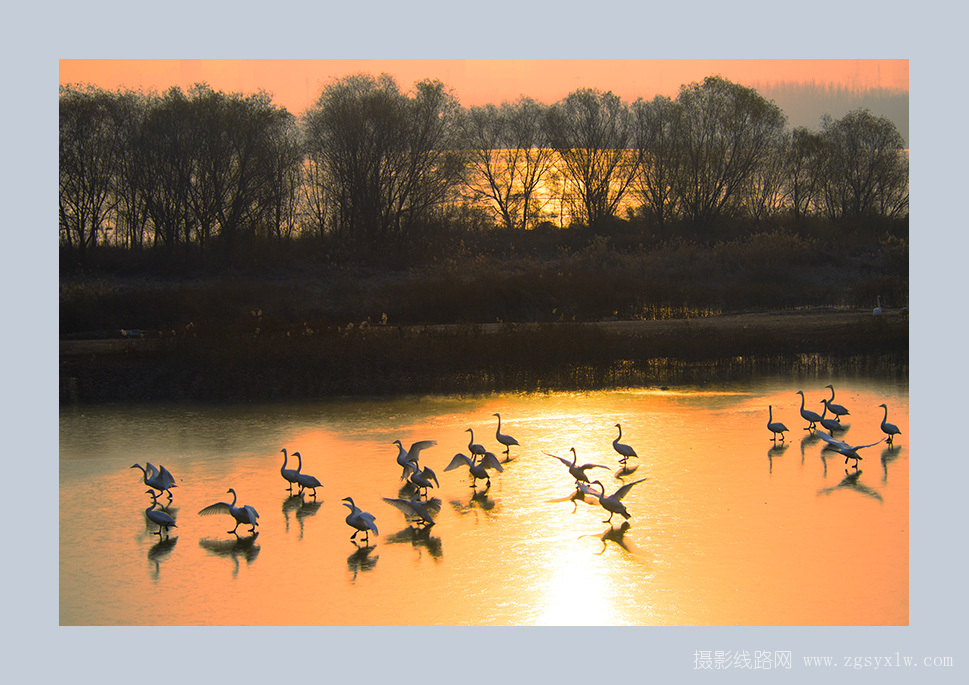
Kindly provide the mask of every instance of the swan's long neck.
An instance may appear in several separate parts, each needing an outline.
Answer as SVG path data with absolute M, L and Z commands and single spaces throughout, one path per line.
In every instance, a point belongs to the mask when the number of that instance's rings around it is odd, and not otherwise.
M 618 442 L 621 439 L 622 433 L 621 425 L 617 425 L 618 430 L 619 428 L 619 433 L 618 437 L 614 440 L 614 444 Z
M 498 419 L 498 424 L 497 431 L 499 431 L 500 433 L 501 423 L 501 419 L 500 414 L 496 414 L 496 415 Z
M 769 419 L 768 423 L 771 423 L 772 421 L 772 408 L 769 404 Z
M 237 496 L 235 491 L 233 490 L 235 489 L 231 489 L 227 492 L 231 492 L 233 496 L 232 502 L 230 505 L 231 508 L 234 508 L 237 500 Z
M 887 417 L 888 409 L 886 405 L 884 408 L 883 406 L 884 412 L 884 414 L 882 423 L 884 423 L 887 421 Z
M 283 449 L 282 452 L 284 455 L 284 462 L 281 468 L 284 469 L 286 468 L 288 460 L 288 455 L 286 449 Z
M 798 393 L 800 394 L 802 398 L 801 408 L 802 412 L 805 408 L 805 399 L 803 393 Z
M 297 472 L 301 471 L 301 455 L 299 452 L 293 453 L 295 454 L 293 455 L 297 457 L 298 463 L 297 468 Z

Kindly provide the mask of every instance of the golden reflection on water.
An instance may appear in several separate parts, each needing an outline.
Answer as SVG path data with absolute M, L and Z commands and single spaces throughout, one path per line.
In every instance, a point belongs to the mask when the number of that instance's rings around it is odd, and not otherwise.
M 829 395 L 822 382 L 797 387 L 776 383 L 746 389 L 614 392 L 358 400 L 304 405 L 222 408 L 67 408 L 61 418 L 60 600 L 61 624 L 580 625 L 901 625 L 908 623 L 908 389 L 879 383 L 840 383 L 837 400 L 851 409 L 839 438 L 855 446 L 880 440 L 881 402 L 889 403 L 889 420 L 903 431 L 892 447 L 883 442 L 863 450 L 857 469 L 805 428 L 795 391 L 802 388 L 811 403 Z M 437 474 L 441 507 L 434 526 L 416 528 L 382 499 L 402 496 L 395 441 L 437 440 L 419 459 Z M 611 493 L 624 483 L 646 477 L 622 499 L 632 517 L 604 523 L 609 514 L 597 503 L 573 499 L 575 480 L 552 454 L 569 457 L 574 446 L 579 461 L 607 465 L 588 472 Z M 472 486 L 467 469 L 443 471 L 455 453 L 468 453 L 469 436 L 500 456 L 494 412 L 502 413 L 502 431 L 519 439 L 502 473 L 492 472 L 492 487 Z M 165 464 L 179 481 L 168 511 L 178 522 L 166 541 L 144 517 L 150 501 L 134 462 Z M 199 517 L 202 506 L 231 499 L 229 487 L 260 512 L 258 534 L 228 534 L 235 522 L 228 516 Z M 302 453 L 303 469 L 324 483 L 317 496 L 292 496 L 280 474 L 283 447 Z M 375 516 L 379 532 L 367 544 L 353 544 L 342 499 L 348 497 Z M 639 455 L 620 479 L 615 423 Z M 776 446 L 767 427 L 767 404 L 790 430 Z

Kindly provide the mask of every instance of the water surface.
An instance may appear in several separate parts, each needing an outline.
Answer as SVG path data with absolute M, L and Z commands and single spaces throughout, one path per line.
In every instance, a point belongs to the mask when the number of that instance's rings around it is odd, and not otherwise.
M 908 624 L 908 387 L 893 380 L 836 382 L 837 400 L 851 411 L 840 439 L 857 446 L 881 440 L 882 401 L 902 436 L 864 449 L 857 468 L 829 450 L 798 415 L 802 388 L 810 409 L 821 411 L 827 379 L 796 385 L 778 380 L 737 387 L 329 401 L 309 404 L 219 407 L 181 406 L 66 407 L 60 417 L 60 624 L 185 625 L 902 625 Z M 437 440 L 420 458 L 437 474 L 442 509 L 434 526 L 418 530 L 381 498 L 399 496 L 400 476 L 395 441 Z M 603 522 L 608 515 L 598 504 L 570 500 L 575 481 L 550 453 L 569 457 L 574 446 L 580 460 L 609 466 L 589 472 L 610 491 L 644 477 L 623 500 L 632 518 Z M 519 440 L 503 473 L 493 473 L 491 488 L 472 487 L 467 470 L 443 471 L 455 453 L 468 453 L 469 427 L 476 441 L 498 454 L 495 411 L 502 413 L 502 431 Z M 179 523 L 166 540 L 144 516 L 151 499 L 133 463 L 165 464 L 179 481 L 168 511 Z M 303 454 L 303 470 L 323 481 L 317 496 L 292 497 L 279 473 L 283 448 Z M 229 487 L 261 513 L 257 536 L 225 517 L 196 514 L 209 503 L 230 500 Z M 375 515 L 379 531 L 367 545 L 351 543 L 343 497 Z M 623 441 L 637 449 L 636 471 L 620 480 L 615 423 L 622 423 Z M 776 449 L 766 427 L 768 404 L 790 430 Z

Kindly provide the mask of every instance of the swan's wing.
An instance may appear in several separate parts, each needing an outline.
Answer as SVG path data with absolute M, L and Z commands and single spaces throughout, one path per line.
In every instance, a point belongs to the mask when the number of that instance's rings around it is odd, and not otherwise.
M 254 525 L 259 516 L 258 512 L 250 505 L 246 505 L 242 507 L 249 517 L 249 522 Z
M 583 470 L 591 468 L 611 468 L 608 466 L 592 463 L 588 463 L 578 467 L 579 469 Z
M 412 517 L 421 515 L 416 510 L 412 502 L 407 500 L 396 498 L 389 498 L 383 497 L 383 501 L 396 508 L 406 516 Z
M 439 488 L 440 486 L 437 477 L 433 470 L 428 467 L 424 467 L 422 474 L 429 479 L 432 479 Z
M 864 448 L 874 446 L 884 441 L 885 440 L 884 438 L 874 443 L 873 443 L 866 445 L 857 446 L 852 449 L 857 450 Z
M 818 436 L 834 448 L 838 450 L 845 449 L 851 449 L 850 445 L 842 441 L 836 439 L 820 431 L 816 432 L 817 437 Z
M 617 499 L 621 499 L 631 490 L 633 486 L 648 479 L 644 478 L 632 482 L 625 485 L 618 489 L 613 496 Z
M 372 530 L 375 534 L 379 534 L 377 528 L 375 524 L 375 517 L 371 514 L 367 512 L 361 512 L 359 515 L 360 520 L 363 521 L 366 528 Z
M 431 498 L 426 501 L 422 504 L 432 516 L 437 516 L 441 510 L 442 502 L 440 498 Z
M 225 502 L 217 502 L 219 503 L 212 504 L 204 508 L 197 513 L 201 515 L 221 514 L 222 513 L 229 514 L 231 513 L 229 504 Z
M 409 459 L 418 459 L 419 453 L 424 449 L 437 445 L 436 440 L 421 440 L 413 443 L 407 453 Z
M 472 462 L 470 458 L 463 454 L 459 453 L 454 456 L 449 464 L 445 467 L 444 471 L 449 471 L 459 467 L 463 465 L 470 467 Z
M 150 462 L 146 462 L 146 471 L 147 469 L 146 477 L 152 477 L 158 473 L 158 471 L 154 465 Z
M 571 461 L 566 460 L 566 459 L 556 455 L 550 453 L 544 452 L 547 456 L 556 458 L 566 466 L 571 468 L 572 464 Z
M 160 465 L 159 467 L 160 471 L 160 482 L 165 490 L 171 487 L 176 487 L 175 479 L 172 475 L 164 466 Z
M 494 469 L 499 472 L 503 472 L 503 468 L 497 457 L 492 452 L 486 452 L 479 463 L 480 466 L 486 469 Z
M 584 495 L 594 497 L 597 501 L 599 498 L 599 494 L 588 484 L 580 481 L 577 485 L 578 491 Z

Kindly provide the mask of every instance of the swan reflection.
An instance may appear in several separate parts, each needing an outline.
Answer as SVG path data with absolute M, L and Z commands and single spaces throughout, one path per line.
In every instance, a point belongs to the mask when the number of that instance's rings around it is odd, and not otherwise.
M 386 544 L 397 544 L 410 543 L 420 554 L 425 548 L 435 561 L 440 561 L 443 555 L 442 542 L 440 537 L 431 535 L 432 526 L 428 526 L 417 528 L 409 526 L 400 531 L 385 537 Z
M 371 556 L 371 552 L 376 548 L 368 544 L 361 547 L 355 541 L 354 543 L 358 548 L 347 559 L 347 564 L 348 568 L 353 574 L 351 581 L 356 580 L 358 573 L 370 571 L 375 567 L 380 555 Z
M 780 444 L 776 444 L 768 450 L 767 454 L 769 465 L 769 473 L 772 473 L 772 463 L 774 458 L 782 456 L 784 453 L 791 445 L 782 443 Z
M 845 469 L 845 476 L 837 485 L 819 490 L 817 495 L 829 495 L 833 492 L 843 489 L 852 490 L 858 492 L 881 502 L 883 498 L 876 490 L 858 481 L 863 471 L 855 467 L 854 470 Z
M 625 540 L 625 534 L 631 528 L 631 524 L 626 520 L 618 527 L 609 526 L 603 533 L 596 535 L 584 535 L 579 537 L 598 537 L 602 543 L 602 548 L 596 555 L 600 555 L 604 553 L 606 549 L 608 541 L 612 541 L 627 552 L 632 553 L 635 551 L 633 546 Z
M 887 482 L 888 470 L 888 464 L 896 460 L 900 454 L 901 446 L 888 445 L 881 453 L 881 462 L 883 469 L 883 482 Z
M 256 543 L 259 533 L 257 532 L 244 538 L 237 535 L 235 540 L 226 540 L 210 538 L 204 538 L 199 541 L 200 546 L 214 555 L 231 559 L 234 563 L 233 577 L 237 576 L 239 568 L 239 558 L 244 559 L 247 565 L 252 563 L 259 554 L 260 548 Z
M 178 541 L 178 536 L 174 537 L 167 537 L 152 545 L 147 554 L 147 558 L 153 565 L 151 571 L 152 579 L 156 581 L 158 580 L 160 569 L 160 562 L 166 559 L 173 549 Z
M 469 500 L 465 502 L 455 499 L 450 500 L 450 503 L 456 512 L 463 515 L 480 510 L 490 514 L 494 509 L 496 505 L 496 501 L 488 496 L 490 487 L 480 491 L 476 490 Z

